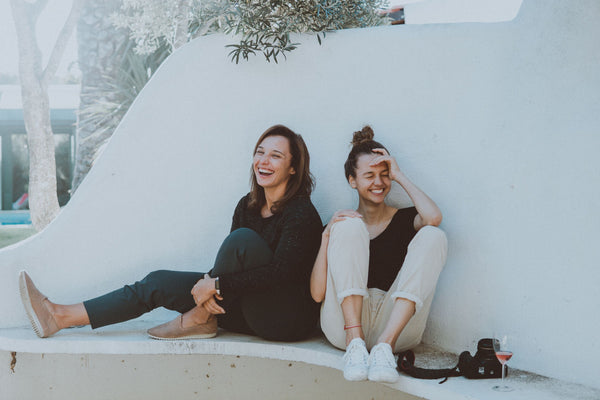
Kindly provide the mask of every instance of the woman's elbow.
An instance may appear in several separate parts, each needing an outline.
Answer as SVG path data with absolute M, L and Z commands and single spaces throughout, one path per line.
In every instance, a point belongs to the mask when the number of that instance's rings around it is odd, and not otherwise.
M 310 291 L 312 299 L 317 303 L 321 303 L 324 299 L 324 292 L 311 287 L 311 289 Z
M 423 219 L 423 225 L 426 226 L 428 225 L 437 227 L 441 224 L 443 217 L 441 213 L 441 212 L 436 212 L 426 217 L 428 218 Z
M 443 217 L 441 213 L 442 212 L 439 212 L 435 214 L 432 219 L 430 225 L 437 227 L 441 224 Z
M 321 282 L 313 276 L 312 278 L 311 276 L 310 289 L 310 293 L 312 298 L 316 303 L 320 303 L 324 300 L 326 288 Z

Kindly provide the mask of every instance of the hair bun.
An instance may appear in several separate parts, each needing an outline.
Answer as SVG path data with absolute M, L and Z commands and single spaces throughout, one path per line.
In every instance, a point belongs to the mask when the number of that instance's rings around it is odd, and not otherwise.
M 354 132 L 352 142 L 351 141 L 352 146 L 356 146 L 360 144 L 368 141 L 372 141 L 374 137 L 374 133 L 372 129 L 369 125 L 366 125 L 359 131 Z

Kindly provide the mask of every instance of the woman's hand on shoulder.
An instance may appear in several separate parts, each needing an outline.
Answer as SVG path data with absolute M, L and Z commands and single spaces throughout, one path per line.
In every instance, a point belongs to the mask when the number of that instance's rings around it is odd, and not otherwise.
M 389 154 L 385 149 L 382 148 L 372 149 L 372 152 L 380 155 L 371 161 L 370 166 L 374 166 L 382 163 L 386 163 L 388 167 L 389 175 L 390 179 L 397 181 L 401 176 L 403 174 L 398 165 L 394 157 Z
M 334 213 L 323 232 L 324 237 L 328 238 L 330 234 L 331 228 L 335 223 L 346 219 L 347 218 L 362 218 L 362 215 L 355 210 L 349 210 L 340 210 Z

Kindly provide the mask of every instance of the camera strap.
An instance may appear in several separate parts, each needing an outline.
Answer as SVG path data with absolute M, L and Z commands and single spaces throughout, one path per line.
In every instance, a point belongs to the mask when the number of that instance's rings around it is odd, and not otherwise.
M 459 369 L 459 362 L 454 368 L 436 369 L 427 369 L 414 366 L 415 358 L 415 353 L 411 350 L 407 350 L 399 353 L 397 364 L 399 369 L 403 372 L 415 378 L 424 379 L 436 379 L 445 378 L 439 384 L 443 383 L 450 377 L 460 376 L 464 374 Z

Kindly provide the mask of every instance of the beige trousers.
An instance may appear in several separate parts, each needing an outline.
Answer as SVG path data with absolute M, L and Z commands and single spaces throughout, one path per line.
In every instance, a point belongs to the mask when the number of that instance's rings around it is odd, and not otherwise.
M 321 307 L 321 327 L 328 340 L 335 346 L 341 349 L 345 349 L 344 317 L 342 313 L 341 304 L 345 297 L 352 295 L 364 296 L 361 321 L 367 347 L 370 350 L 386 326 L 396 299 L 401 298 L 413 301 L 416 306 L 416 312 L 401 333 L 394 348 L 396 353 L 413 347 L 420 343 L 425 327 L 439 275 L 446 261 L 447 251 L 447 241 L 445 233 L 441 229 L 431 226 L 426 226 L 420 229 L 409 244 L 406 257 L 399 273 L 388 292 L 375 288 L 367 288 L 369 260 L 369 234 L 362 220 L 358 218 L 348 218 L 334 224 L 331 229 L 327 255 L 328 263 L 326 295 Z

